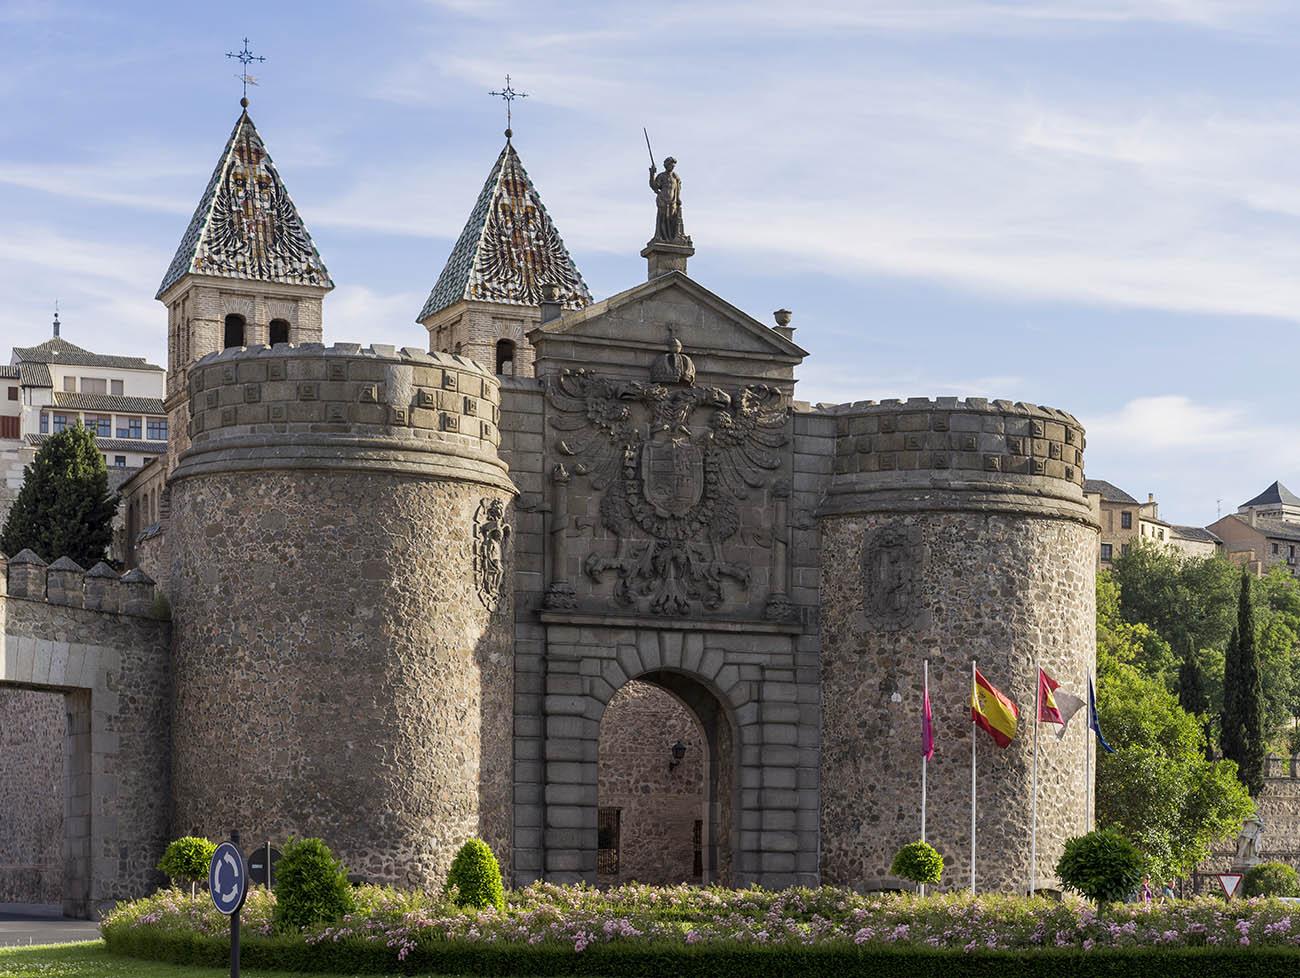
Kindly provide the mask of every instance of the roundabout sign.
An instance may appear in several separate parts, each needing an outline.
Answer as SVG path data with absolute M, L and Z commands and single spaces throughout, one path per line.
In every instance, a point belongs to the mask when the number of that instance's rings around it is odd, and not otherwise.
M 240 837 L 238 831 L 232 831 L 230 841 L 218 845 L 210 861 L 208 877 L 209 893 L 216 909 L 230 918 L 231 956 L 230 978 L 240 978 L 240 911 L 248 894 L 249 876 L 246 864 L 240 848 Z
M 235 914 L 241 909 L 247 896 L 248 884 L 248 875 L 245 861 L 238 847 L 233 842 L 223 842 L 216 848 L 210 863 L 208 879 L 210 895 L 217 910 L 228 916 Z

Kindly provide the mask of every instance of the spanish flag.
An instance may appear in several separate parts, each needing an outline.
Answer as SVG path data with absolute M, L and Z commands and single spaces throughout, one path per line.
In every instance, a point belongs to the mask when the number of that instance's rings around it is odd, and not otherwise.
M 1015 737 L 1019 712 L 1014 702 L 996 688 L 976 669 L 971 701 L 972 721 L 989 733 L 1000 747 L 1006 748 Z

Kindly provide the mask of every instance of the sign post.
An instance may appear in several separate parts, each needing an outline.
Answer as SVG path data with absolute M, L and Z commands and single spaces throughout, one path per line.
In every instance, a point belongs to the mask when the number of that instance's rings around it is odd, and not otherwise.
M 216 849 L 210 862 L 208 883 L 211 898 L 217 910 L 230 918 L 231 952 L 231 978 L 240 978 L 240 911 L 246 899 L 248 888 L 248 872 L 239 846 L 240 836 L 238 831 L 232 830 L 230 841 L 221 843 Z

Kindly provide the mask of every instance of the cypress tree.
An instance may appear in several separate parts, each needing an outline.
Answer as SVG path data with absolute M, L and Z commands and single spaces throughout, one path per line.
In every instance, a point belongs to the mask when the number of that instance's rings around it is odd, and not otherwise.
M 48 563 L 66 555 L 86 569 L 104 558 L 112 537 L 112 520 L 119 502 L 109 494 L 107 468 L 90 430 L 74 426 L 50 437 L 25 469 L 23 484 L 10 511 L 0 538 L 0 550 L 11 556 L 28 547 Z
M 1262 688 L 1259 666 L 1251 578 L 1248 570 L 1243 568 L 1238 605 L 1238 617 L 1225 655 L 1224 690 L 1224 706 L 1222 718 L 1221 746 L 1224 757 L 1237 762 L 1239 779 L 1252 796 L 1257 796 L 1263 785 L 1266 753 Z

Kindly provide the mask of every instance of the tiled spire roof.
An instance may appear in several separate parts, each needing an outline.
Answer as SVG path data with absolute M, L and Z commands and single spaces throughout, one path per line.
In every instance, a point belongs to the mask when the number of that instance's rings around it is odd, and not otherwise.
M 159 289 L 159 297 L 186 273 L 330 288 L 334 285 L 249 115 L 245 110 L 240 116 Z
M 575 310 L 589 305 L 593 299 L 510 141 L 506 142 L 474 206 L 470 216 L 417 320 L 421 321 L 461 300 L 472 300 L 533 306 L 541 302 L 543 285 L 556 284 L 563 307 Z

